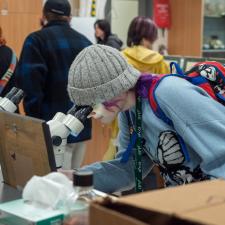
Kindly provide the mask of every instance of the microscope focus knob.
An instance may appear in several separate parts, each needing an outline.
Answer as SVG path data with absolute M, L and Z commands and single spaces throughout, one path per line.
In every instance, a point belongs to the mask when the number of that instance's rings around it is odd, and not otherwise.
M 59 136 L 53 136 L 52 139 L 52 144 L 55 146 L 60 146 L 62 142 L 62 138 Z

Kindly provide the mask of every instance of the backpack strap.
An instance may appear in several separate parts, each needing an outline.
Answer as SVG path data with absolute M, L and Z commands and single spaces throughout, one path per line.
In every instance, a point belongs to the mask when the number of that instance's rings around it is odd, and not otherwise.
M 173 128 L 174 128 L 174 126 L 172 120 L 169 118 L 168 118 L 159 105 L 155 94 L 156 89 L 162 80 L 166 78 L 167 77 L 174 76 L 186 79 L 188 78 L 183 74 L 168 74 L 166 75 L 160 75 L 154 79 L 150 88 L 148 98 L 150 106 L 151 107 L 153 112 L 158 118 L 162 120 L 167 124 Z M 181 148 L 186 160 L 190 162 L 190 158 L 185 144 L 181 136 L 177 133 L 177 135 Z
M 122 163 L 126 163 L 128 161 L 132 151 L 135 145 L 137 138 L 137 134 L 134 129 L 134 126 L 132 121 L 131 116 L 129 111 L 126 111 L 125 113 L 127 120 L 129 128 L 130 136 L 130 141 L 125 152 L 124 152 L 120 161 Z
M 173 74 L 173 67 L 174 67 L 176 72 L 175 73 L 177 74 L 184 75 L 184 73 L 179 64 L 175 62 L 171 62 L 170 65 L 170 73 Z
M 11 62 L 9 67 L 5 73 L 0 80 L 0 95 L 11 78 L 14 72 L 16 66 L 17 60 L 16 56 L 14 52 L 12 52 Z
M 154 113 L 157 117 L 161 119 L 170 126 L 174 126 L 173 125 L 172 121 L 168 118 L 160 107 L 156 98 L 155 92 L 157 88 L 161 81 L 167 77 L 176 76 L 176 77 L 187 78 L 183 75 L 175 74 L 163 74 L 156 77 L 155 78 L 152 83 L 151 87 L 149 89 L 148 97 L 149 103 Z
M 121 159 L 120 162 L 125 163 L 128 161 L 132 151 L 135 147 L 136 142 L 137 138 L 137 132 L 135 131 L 135 127 L 133 119 L 133 116 L 131 111 L 126 111 L 125 113 L 127 120 L 129 128 L 130 136 L 130 141 L 128 146 L 126 150 L 123 154 Z M 135 85 L 137 86 L 136 90 L 136 94 L 142 98 L 148 98 L 149 86 L 150 88 L 153 79 L 155 79 L 155 76 L 153 76 L 150 74 L 142 74 L 138 80 L 137 84 Z M 135 118 L 135 115 L 134 116 Z

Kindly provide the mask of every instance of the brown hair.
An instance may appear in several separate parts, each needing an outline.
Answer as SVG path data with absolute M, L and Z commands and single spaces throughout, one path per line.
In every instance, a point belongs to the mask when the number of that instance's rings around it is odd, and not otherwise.
M 104 33 L 104 41 L 107 41 L 108 38 L 111 34 L 111 29 L 110 25 L 108 21 L 103 19 L 101 19 L 97 20 L 94 24 L 94 27 L 95 29 L 97 25 Z M 97 37 L 96 36 L 97 41 L 100 41 L 101 39 Z
M 137 16 L 139 17 L 135 17 L 131 22 L 129 26 L 127 38 L 127 46 L 131 47 L 133 45 L 139 45 L 141 42 L 143 38 L 144 38 L 151 42 L 152 43 L 156 40 L 158 35 L 157 31 L 157 27 L 156 25 L 150 18 L 142 16 Z
M 6 40 L 2 37 L 2 28 L 0 26 L 0 45 L 5 45 L 6 44 Z

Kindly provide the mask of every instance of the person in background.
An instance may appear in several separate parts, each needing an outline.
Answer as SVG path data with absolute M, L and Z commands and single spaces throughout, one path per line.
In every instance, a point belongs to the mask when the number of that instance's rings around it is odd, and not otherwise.
M 151 73 L 152 74 L 163 74 L 170 73 L 169 67 L 164 60 L 164 58 L 161 54 L 157 52 L 152 50 L 152 46 L 158 37 L 158 30 L 156 25 L 149 17 L 139 16 L 133 19 L 130 24 L 128 29 L 127 38 L 127 47 L 122 52 L 124 56 L 132 66 L 138 70 L 142 73 L 147 74 Z M 158 171 L 156 166 L 149 175 L 144 181 L 146 189 L 151 188 L 156 188 L 158 185 L 160 188 L 161 179 Z
M 164 60 L 164 57 L 157 52 L 152 50 L 153 43 L 157 40 L 158 34 L 157 27 L 155 23 L 148 17 L 139 16 L 134 18 L 131 22 L 129 26 L 127 38 L 127 46 L 122 52 L 125 57 L 132 66 L 137 69 L 141 72 L 144 73 L 161 74 L 165 74 L 170 72 L 168 66 Z
M 153 88 L 155 83 L 155 75 L 144 75 L 126 62 L 120 52 L 113 48 L 101 45 L 93 45 L 83 50 L 74 61 L 69 72 L 68 91 L 70 98 L 79 105 L 92 105 L 94 109 L 90 116 L 95 119 L 99 120 L 103 123 L 110 123 L 119 113 L 119 150 L 115 160 L 103 162 L 98 162 L 78 169 L 78 171 L 84 171 L 91 170 L 94 174 L 94 188 L 107 193 L 112 193 L 128 189 L 135 185 L 135 174 L 133 157 L 135 153 L 133 148 L 128 153 L 128 146 L 131 142 L 129 121 L 126 112 L 127 111 L 132 124 L 138 120 L 138 124 L 134 128 L 136 132 L 142 129 L 137 145 L 142 149 L 141 159 L 142 167 L 142 177 L 139 176 L 138 181 L 144 178 L 149 172 L 154 164 L 158 166 L 163 176 L 165 186 L 167 187 L 191 183 L 209 179 L 225 178 L 225 141 L 224 137 L 225 129 L 225 107 L 220 103 L 212 98 L 205 90 L 198 86 L 194 85 L 185 79 L 175 76 L 171 76 L 161 80 L 155 92 L 155 97 L 160 108 L 171 123 L 165 123 L 162 119 L 157 117 L 149 103 L 148 94 L 149 89 Z M 73 171 L 60 171 L 70 177 Z M 93 65 L 92 70 L 86 68 L 89 62 Z M 136 109 L 139 115 L 143 115 L 137 117 Z
M 13 86 L 15 86 L 15 78 L 14 73 L 13 75 L 16 66 L 17 60 L 16 55 L 11 48 L 6 45 L 6 41 L 2 33 L 2 29 L 0 26 L 0 96 L 3 97 L 10 91 Z
M 158 52 L 162 55 L 165 56 L 169 55 L 168 54 L 167 48 L 165 44 L 160 44 L 158 48 Z
M 99 19 L 101 20 L 97 20 L 94 25 L 95 32 L 95 36 L 98 44 L 101 44 L 110 46 L 116 48 L 116 49 L 121 50 L 121 48 L 123 44 L 123 42 L 118 38 L 116 34 L 112 34 L 111 31 L 111 27 L 108 21 L 107 20 Z
M 98 44 L 101 44 L 110 46 L 119 50 L 121 50 L 123 43 L 117 36 L 117 35 L 111 33 L 111 27 L 108 21 L 103 19 L 99 19 L 101 20 L 97 20 L 94 25 L 95 32 L 95 36 Z M 103 160 L 108 160 L 114 158 L 115 155 L 117 151 L 116 140 L 117 135 L 118 131 L 118 123 L 116 118 L 109 126 L 111 131 L 111 134 L 109 142 L 108 147 L 103 157 Z
M 71 7 L 68 0 L 47 0 L 44 5 L 43 9 L 42 24 L 43 25 L 41 30 L 29 34 L 24 43 L 21 55 L 15 73 L 17 85 L 19 88 L 23 89 L 25 93 L 24 104 L 25 113 L 30 116 L 46 120 L 47 121 L 52 119 L 57 112 L 61 112 L 66 113 L 73 105 L 69 98 L 67 91 L 68 73 L 71 64 L 80 51 L 92 44 L 86 37 L 70 27 L 71 13 Z M 69 136 L 65 155 L 64 168 L 79 168 L 84 158 L 86 143 L 85 141 L 91 139 L 91 121 L 89 120 L 85 123 L 85 128 L 77 138 Z

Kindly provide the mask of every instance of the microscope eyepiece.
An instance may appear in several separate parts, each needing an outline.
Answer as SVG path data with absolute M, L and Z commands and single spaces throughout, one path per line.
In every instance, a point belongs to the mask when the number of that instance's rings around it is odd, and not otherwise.
M 11 91 L 7 93 L 5 97 L 1 99 L 0 108 L 2 110 L 10 112 L 15 112 L 19 103 L 22 99 L 24 96 L 24 92 L 22 90 L 15 87 L 14 87 L 10 90 Z
M 82 123 L 86 120 L 88 115 L 92 112 L 93 108 L 90 106 L 86 106 L 88 105 L 81 106 L 73 105 L 73 107 L 72 108 L 68 110 L 67 114 L 71 114 L 72 115 L 82 122 Z
M 24 94 L 23 90 L 19 89 L 18 89 L 17 93 L 12 96 L 11 101 L 16 105 L 18 105 L 24 96 Z
M 15 87 L 13 87 L 6 95 L 5 97 L 10 100 L 11 100 L 12 97 L 17 93 L 19 89 Z
M 81 107 L 80 106 L 74 105 L 67 111 L 67 114 L 69 114 L 73 115 L 77 112 L 75 111 L 79 111 L 77 110 Z
M 84 106 L 80 108 L 80 109 L 73 115 L 83 123 L 87 120 L 87 116 L 92 112 L 93 108 L 90 106 Z

